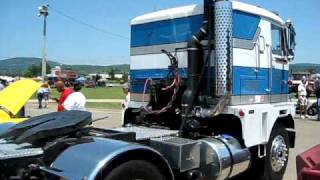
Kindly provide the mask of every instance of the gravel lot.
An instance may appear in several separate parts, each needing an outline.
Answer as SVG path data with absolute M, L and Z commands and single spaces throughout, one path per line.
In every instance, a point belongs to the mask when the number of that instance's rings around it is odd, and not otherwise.
M 320 122 L 315 121 L 315 117 L 311 117 L 313 118 L 303 120 L 298 118 L 295 119 L 296 133 L 296 147 L 290 150 L 290 157 L 289 162 L 285 176 L 283 180 L 292 180 L 296 179 L 296 170 L 295 159 L 296 155 L 316 145 L 316 144 L 320 144 Z M 119 126 L 122 123 L 120 122 L 121 116 L 121 110 L 113 110 L 89 109 L 93 115 L 93 119 L 101 118 L 107 116 L 110 118 L 105 118 L 101 120 L 94 123 L 94 126 L 102 128 L 111 128 Z M 55 111 L 55 107 L 53 104 L 49 104 L 49 107 L 46 109 L 37 109 L 37 105 L 33 103 L 28 103 L 26 107 L 26 111 L 27 115 L 34 116 L 46 113 Z

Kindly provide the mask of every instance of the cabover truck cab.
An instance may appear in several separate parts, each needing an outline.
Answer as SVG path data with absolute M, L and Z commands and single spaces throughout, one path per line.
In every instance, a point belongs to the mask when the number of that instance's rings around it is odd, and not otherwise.
M 41 179 L 81 179 L 130 180 L 134 179 L 155 180 L 194 179 L 227 179 L 242 174 L 248 179 L 257 179 L 261 177 L 270 180 L 282 179 L 288 162 L 289 148 L 294 147 L 295 137 L 293 116 L 295 112 L 294 105 L 288 101 L 288 64 L 294 58 L 295 35 L 293 24 L 282 20 L 277 14 L 259 7 L 235 1 L 204 0 L 203 5 L 194 5 L 159 11 L 137 17 L 131 21 L 131 68 L 130 72 L 131 82 L 131 98 L 128 107 L 124 113 L 123 126 L 112 130 L 99 129 L 89 126 L 92 122 L 90 113 L 73 111 L 45 115 L 29 119 L 11 128 L 5 133 L 0 135 L 0 179 L 16 178 L 29 179 L 37 177 Z
M 289 147 L 294 147 L 295 134 L 293 117 L 295 113 L 294 106 L 288 99 L 288 74 L 289 62 L 294 58 L 295 34 L 293 26 L 290 21 L 285 22 L 275 13 L 262 8 L 235 1 L 216 1 L 211 8 L 201 5 L 194 5 L 170 9 L 139 16 L 131 21 L 131 60 L 130 67 L 131 87 L 130 101 L 124 120 L 124 125 L 136 125 L 163 126 L 184 131 L 183 136 L 192 139 L 211 134 L 216 135 L 228 134 L 237 139 L 241 146 L 250 150 L 252 168 L 257 161 L 259 167 L 258 169 L 271 179 L 282 177 L 288 161 Z

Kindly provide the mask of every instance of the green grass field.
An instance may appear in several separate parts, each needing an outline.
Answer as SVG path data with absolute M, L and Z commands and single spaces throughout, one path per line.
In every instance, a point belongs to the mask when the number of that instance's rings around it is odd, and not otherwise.
M 121 87 L 99 87 L 95 88 L 84 88 L 80 91 L 86 96 L 87 99 L 124 99 L 124 96 Z M 51 97 L 55 97 L 58 98 L 59 96 L 59 94 L 56 89 L 52 89 Z M 32 97 L 32 99 L 36 99 L 36 95 L 34 94 Z
M 94 102 L 87 102 L 86 104 L 86 108 L 90 108 L 103 109 L 121 109 L 121 104 L 119 103 L 109 103 L 111 102 L 106 103 L 102 102 L 104 103 L 98 102 L 100 103 Z

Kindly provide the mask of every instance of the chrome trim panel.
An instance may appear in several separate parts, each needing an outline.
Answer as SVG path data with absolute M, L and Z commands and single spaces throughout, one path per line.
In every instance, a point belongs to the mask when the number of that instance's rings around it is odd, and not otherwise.
M 129 108 L 139 108 L 147 106 L 148 102 L 135 101 L 131 100 L 130 102 L 129 100 L 128 107 Z
M 150 99 L 150 95 L 151 94 L 147 93 L 143 95 L 143 93 L 130 93 L 130 101 L 138 101 L 142 102 L 143 98 L 144 95 L 144 102 L 149 102 Z
M 270 95 L 269 98 L 270 99 L 269 102 L 272 103 L 284 102 L 288 102 L 289 100 L 289 96 L 291 95 L 287 94 L 278 94 L 274 95 Z
M 165 44 L 148 46 L 136 47 L 132 47 L 130 50 L 130 55 L 133 56 L 141 55 L 154 54 L 162 54 L 162 51 L 160 50 L 164 49 L 168 51 L 169 52 L 182 52 L 187 51 L 187 42 L 183 42 L 179 43 Z M 208 40 L 204 40 L 200 43 L 205 47 L 203 48 L 206 48 L 208 44 Z
M 253 104 L 257 104 L 272 103 L 287 102 L 289 99 L 289 94 L 277 94 L 273 95 L 249 95 L 231 96 L 230 106 L 231 105 L 240 105 Z
M 251 40 L 241 39 L 237 38 L 233 38 L 233 48 L 237 48 L 244 49 L 253 50 L 254 46 L 255 46 L 255 42 L 257 42 L 257 40 L 261 32 L 261 28 L 259 27 L 258 27 L 253 39 Z
M 231 96 L 230 104 L 228 105 L 240 105 L 253 104 L 257 104 L 272 103 L 287 102 L 289 99 L 290 94 L 278 94 L 270 95 L 266 94 L 268 95 L 245 95 L 235 96 Z M 129 103 L 129 107 L 132 108 L 139 108 L 146 105 L 149 101 L 149 94 L 145 94 L 145 101 L 143 104 L 142 99 L 142 94 L 138 93 L 132 93 L 130 96 L 131 100 Z
M 187 46 L 187 42 L 183 42 L 181 43 L 165 44 L 149 46 L 135 47 L 131 48 L 130 55 L 133 56 L 139 55 L 154 54 L 160 54 L 162 53 L 161 50 L 164 49 L 169 52 L 174 52 L 178 49 L 185 49 Z
M 156 154 L 162 157 L 159 153 L 152 149 L 148 147 L 110 139 L 102 138 L 92 138 L 92 141 L 87 143 L 79 144 L 70 147 L 61 153 L 53 162 L 50 167 L 42 167 L 41 169 L 49 173 L 62 177 L 69 179 L 79 179 L 94 180 L 101 170 L 107 166 L 114 159 L 122 154 L 132 151 L 145 150 Z

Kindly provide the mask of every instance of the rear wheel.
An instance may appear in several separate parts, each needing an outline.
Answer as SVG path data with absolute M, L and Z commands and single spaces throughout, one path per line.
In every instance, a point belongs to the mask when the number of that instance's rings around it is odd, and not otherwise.
M 166 180 L 165 176 L 162 173 L 159 168 L 152 164 L 152 163 L 142 160 L 131 160 L 120 165 L 114 169 L 106 176 L 104 180 Z

